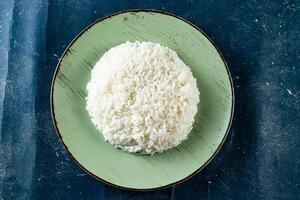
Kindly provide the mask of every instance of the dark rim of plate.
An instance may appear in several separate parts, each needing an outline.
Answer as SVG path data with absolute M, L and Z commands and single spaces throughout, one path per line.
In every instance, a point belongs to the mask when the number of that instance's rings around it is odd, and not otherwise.
M 206 167 L 216 155 L 219 151 L 223 145 L 229 133 L 232 124 L 234 113 L 235 102 L 235 98 L 233 82 L 229 68 L 221 52 L 216 46 L 210 37 L 199 28 L 195 25 L 187 20 L 174 14 L 163 11 L 152 9 L 130 9 L 111 14 L 97 20 L 88 26 L 79 33 L 70 43 L 65 50 L 60 58 L 55 70 L 51 85 L 50 102 L 51 113 L 53 124 L 55 128 L 56 133 L 60 139 L 63 145 L 71 157 L 78 165 L 82 169 L 88 174 L 93 177 L 97 180 L 105 183 L 111 186 L 121 189 L 133 191 L 151 191 L 169 188 L 169 187 L 174 186 L 183 182 L 189 179 L 199 172 L 205 167 Z M 81 35 L 91 28 L 96 24 L 102 21 L 117 15 L 125 13 L 129 13 L 131 12 L 149 12 L 162 14 L 171 16 L 183 21 L 187 23 L 198 31 L 206 37 L 214 47 L 217 51 L 223 62 L 226 68 L 227 74 L 230 81 L 232 97 L 232 102 L 230 120 L 228 124 L 227 129 L 223 138 L 221 142 L 215 152 L 211 156 L 203 165 L 188 176 L 178 181 L 159 187 L 142 189 L 143 188 L 130 188 L 117 185 L 114 184 L 100 178 L 89 171 L 83 166 L 76 159 L 69 150 L 67 146 L 64 142 L 57 126 L 57 123 L 55 117 L 53 101 L 53 97 L 54 85 L 62 60 L 69 50 L 70 47 L 75 43 L 77 39 L 81 37 Z

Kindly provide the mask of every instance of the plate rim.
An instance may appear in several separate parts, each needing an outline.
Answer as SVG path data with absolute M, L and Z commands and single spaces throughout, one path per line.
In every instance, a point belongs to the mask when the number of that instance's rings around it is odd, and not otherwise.
M 155 9 L 129 9 L 109 14 L 94 21 L 86 27 L 73 38 L 64 51 L 60 57 L 55 69 L 51 83 L 50 92 L 50 107 L 52 122 L 56 133 L 61 143 L 67 152 L 73 160 L 84 172 L 88 174 L 92 177 L 101 182 L 116 188 L 125 190 L 134 191 L 140 191 L 144 192 L 151 191 L 160 190 L 172 187 L 188 180 L 201 171 L 209 164 L 218 153 L 226 140 L 229 134 L 232 124 L 234 116 L 235 108 L 235 95 L 234 86 L 231 74 L 227 63 L 223 55 L 214 42 L 203 30 L 191 22 L 184 18 L 172 13 L 159 10 Z M 222 140 L 215 151 L 205 163 L 189 175 L 184 178 L 168 184 L 162 186 L 150 188 L 135 188 L 120 186 L 103 179 L 94 174 L 88 170 L 74 157 L 68 147 L 64 142 L 57 124 L 55 116 L 53 100 L 54 86 L 59 69 L 62 61 L 66 54 L 70 51 L 70 47 L 87 31 L 95 25 L 102 21 L 115 16 L 126 13 L 130 13 L 131 12 L 135 13 L 142 12 L 148 12 L 157 13 L 170 16 L 178 19 L 186 23 L 198 31 L 205 36 L 208 41 L 213 45 L 225 66 L 228 78 L 230 82 L 230 86 L 232 95 L 231 107 L 230 112 L 230 117 L 228 125 Z

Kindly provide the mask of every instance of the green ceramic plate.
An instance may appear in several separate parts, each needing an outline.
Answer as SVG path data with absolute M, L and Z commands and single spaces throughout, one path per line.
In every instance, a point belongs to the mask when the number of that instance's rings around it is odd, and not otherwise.
M 63 55 L 58 66 L 53 79 L 51 95 L 51 103 L 53 119 L 56 130 L 65 147 L 78 164 L 88 173 L 94 177 L 111 185 L 127 189 L 148 190 L 170 186 L 185 180 L 203 168 L 214 156 L 218 151 L 226 138 L 232 120 L 234 104 L 234 95 L 231 77 L 226 64 L 220 53 L 205 34 L 195 26 L 185 20 L 170 14 L 146 10 L 133 10 L 112 15 L 104 18 L 91 25 L 75 38 Z M 93 125 L 85 109 L 86 85 L 90 78 L 90 71 L 99 58 L 110 48 L 126 41 L 137 41 L 136 40 L 160 43 L 176 51 L 183 61 L 190 66 L 195 77 L 201 94 L 199 109 L 195 119 L 194 127 L 188 139 L 177 147 L 160 154 L 152 156 L 133 155 L 116 148 L 105 142 L 102 136 Z

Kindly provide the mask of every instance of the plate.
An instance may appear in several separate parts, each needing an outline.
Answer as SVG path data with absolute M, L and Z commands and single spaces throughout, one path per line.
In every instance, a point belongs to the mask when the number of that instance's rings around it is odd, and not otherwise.
M 97 21 L 89 26 L 74 39 L 62 56 L 55 72 L 51 90 L 51 107 L 53 120 L 56 131 L 65 147 L 77 164 L 89 174 L 97 179 L 114 186 L 126 189 L 137 190 L 150 190 L 164 188 L 186 180 L 207 165 L 221 147 L 228 133 L 232 121 L 234 105 L 234 94 L 232 80 L 227 65 L 220 53 L 209 38 L 199 28 L 187 21 L 171 14 L 150 10 L 132 10 L 111 15 Z M 102 55 L 111 48 L 126 41 L 136 41 L 138 40 L 159 43 L 176 51 L 179 56 L 191 69 L 197 80 L 197 84 L 201 94 L 197 113 L 192 131 L 187 140 L 177 147 L 160 154 L 156 154 L 152 156 L 130 154 L 114 147 L 110 144 L 105 142 L 101 134 L 93 125 L 85 108 L 86 86 L 90 78 L 92 68 Z

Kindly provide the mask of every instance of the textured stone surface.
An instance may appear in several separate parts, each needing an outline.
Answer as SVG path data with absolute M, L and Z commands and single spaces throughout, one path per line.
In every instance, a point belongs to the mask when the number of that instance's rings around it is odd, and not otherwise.
M 300 199 L 300 191 L 300 53 L 300 1 L 285 0 L 281 1 L 211 1 L 154 1 L 136 1 L 48 0 L 2 0 L 0 4 L 0 131 L 0 199 L 174 199 Z M 212 38 L 223 53 L 230 67 L 235 84 L 236 94 L 236 114 L 231 132 L 224 146 L 214 160 L 201 172 L 186 182 L 172 188 L 161 191 L 143 193 L 124 191 L 102 184 L 87 175 L 71 160 L 58 140 L 53 128 L 50 115 L 49 98 L 51 79 L 60 56 L 70 41 L 86 26 L 97 19 L 111 13 L 132 8 L 151 8 L 174 13 L 191 21 L 201 28 Z

